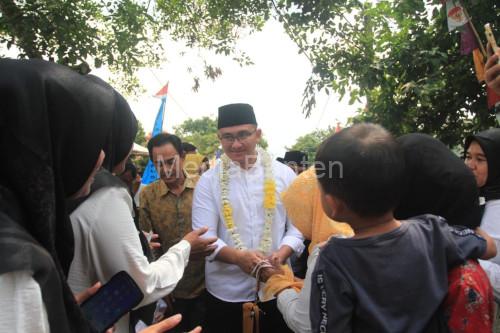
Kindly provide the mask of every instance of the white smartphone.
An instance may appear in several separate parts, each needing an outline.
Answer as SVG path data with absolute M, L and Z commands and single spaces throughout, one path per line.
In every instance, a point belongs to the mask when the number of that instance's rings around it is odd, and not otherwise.
M 497 44 L 496 40 L 492 31 L 491 27 L 489 23 L 486 23 L 484 27 L 485 27 L 485 32 L 486 38 L 488 42 L 491 46 L 493 50 L 493 52 L 497 52 L 498 48 L 499 48 Z

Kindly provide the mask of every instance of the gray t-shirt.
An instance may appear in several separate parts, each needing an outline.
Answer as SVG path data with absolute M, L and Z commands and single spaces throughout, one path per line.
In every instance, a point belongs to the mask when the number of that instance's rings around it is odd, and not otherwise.
M 486 252 L 486 241 L 471 230 L 463 227 L 449 226 L 443 218 L 432 215 L 422 215 L 403 222 L 399 228 L 384 234 L 362 239 L 338 239 L 332 238 L 321 252 L 312 280 L 310 311 L 312 332 L 363 332 L 392 333 L 403 332 L 408 333 L 425 331 L 446 295 L 448 288 L 447 274 L 449 269 L 469 259 L 478 258 Z

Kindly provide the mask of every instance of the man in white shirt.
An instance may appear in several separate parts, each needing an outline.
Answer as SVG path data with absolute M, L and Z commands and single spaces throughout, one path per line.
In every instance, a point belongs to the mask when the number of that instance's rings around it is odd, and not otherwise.
M 256 300 L 256 279 L 250 275 L 258 263 L 265 259 L 278 259 L 283 264 L 293 252 L 300 253 L 303 249 L 303 236 L 289 221 L 279 195 L 295 178 L 294 172 L 288 167 L 271 159 L 265 151 L 256 147 L 263 133 L 258 129 L 253 108 L 247 104 L 230 104 L 219 108 L 218 127 L 218 136 L 225 154 L 217 166 L 203 174 L 195 189 L 192 214 L 193 228 L 208 227 L 207 237 L 217 236 L 216 249 L 213 254 L 207 257 L 206 270 L 206 287 L 209 294 L 207 308 L 207 331 L 221 333 L 237 333 L 242 331 L 242 304 Z M 260 303 L 260 333 L 289 332 L 280 313 L 276 308 L 276 300 Z

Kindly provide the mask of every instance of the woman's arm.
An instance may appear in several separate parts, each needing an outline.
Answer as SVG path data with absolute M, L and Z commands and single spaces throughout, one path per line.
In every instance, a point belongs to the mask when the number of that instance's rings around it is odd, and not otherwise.
M 496 256 L 497 254 L 497 249 L 495 240 L 480 228 L 478 226 L 475 231 L 476 233 L 485 239 L 487 244 L 485 253 L 481 257 L 481 259 L 485 260 L 490 259 Z

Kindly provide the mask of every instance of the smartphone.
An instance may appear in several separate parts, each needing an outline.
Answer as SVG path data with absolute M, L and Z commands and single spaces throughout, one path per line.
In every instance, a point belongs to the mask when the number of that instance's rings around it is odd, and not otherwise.
M 141 290 L 127 272 L 121 271 L 116 274 L 91 297 L 81 304 L 81 308 L 86 318 L 90 322 L 94 329 L 100 333 L 107 330 L 125 314 L 129 312 L 141 302 L 144 296 Z
M 489 23 L 488 23 L 484 25 L 485 29 L 485 32 L 486 38 L 489 44 L 491 45 L 493 52 L 496 52 L 498 48 L 495 37 L 494 36 L 491 27 Z

